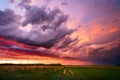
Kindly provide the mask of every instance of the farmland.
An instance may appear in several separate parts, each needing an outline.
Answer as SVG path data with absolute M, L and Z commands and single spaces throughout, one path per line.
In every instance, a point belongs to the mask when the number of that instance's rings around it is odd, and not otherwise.
M 0 65 L 0 80 L 120 80 L 120 67 L 118 66 L 50 66 L 28 65 Z

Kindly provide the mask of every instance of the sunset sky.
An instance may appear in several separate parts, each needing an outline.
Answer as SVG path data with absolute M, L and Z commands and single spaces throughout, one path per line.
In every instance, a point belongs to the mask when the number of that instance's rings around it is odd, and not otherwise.
M 54 63 L 60 63 L 66 65 L 92 65 L 96 64 L 105 65 L 109 65 L 120 64 L 120 0 L 0 0 L 0 64 L 7 63 L 22 64 L 43 63 L 47 64 Z

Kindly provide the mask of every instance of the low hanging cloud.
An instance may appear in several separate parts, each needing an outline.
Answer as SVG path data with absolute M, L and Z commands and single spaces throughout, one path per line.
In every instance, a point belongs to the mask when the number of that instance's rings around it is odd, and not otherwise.
M 120 59 L 120 38 L 114 40 L 107 43 L 101 44 L 92 44 L 82 45 L 82 46 L 79 44 L 77 39 L 73 40 L 72 40 L 68 37 L 65 38 L 58 43 L 57 43 L 53 49 L 55 52 L 56 50 L 56 54 L 57 52 L 62 55 L 60 56 L 63 58 L 65 58 L 71 60 L 76 60 L 81 61 L 92 62 L 94 64 L 107 64 L 111 65 L 116 64 L 120 64 L 119 57 Z
M 117 39 L 105 44 L 102 44 L 102 46 L 93 50 L 94 51 L 89 52 L 88 59 L 91 60 L 96 63 L 107 64 L 120 64 L 119 57 L 120 59 L 120 53 L 119 55 L 120 51 L 120 38 Z

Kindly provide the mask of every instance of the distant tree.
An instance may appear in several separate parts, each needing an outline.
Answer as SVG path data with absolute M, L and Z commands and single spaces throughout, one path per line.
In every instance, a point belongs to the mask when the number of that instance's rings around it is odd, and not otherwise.
M 59 63 L 55 64 L 48 64 L 51 66 L 63 66 Z

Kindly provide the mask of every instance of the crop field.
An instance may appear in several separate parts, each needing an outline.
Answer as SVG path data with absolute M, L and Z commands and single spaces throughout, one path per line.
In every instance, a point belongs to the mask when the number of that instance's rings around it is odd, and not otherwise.
M 29 65 L 25 66 L 3 65 L 1 66 L 0 67 L 0 80 L 120 80 L 120 67 L 118 66 L 36 66 L 32 65 L 32 66 Z

